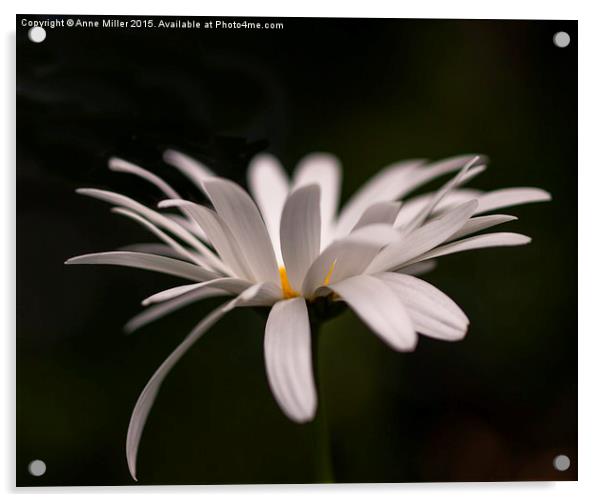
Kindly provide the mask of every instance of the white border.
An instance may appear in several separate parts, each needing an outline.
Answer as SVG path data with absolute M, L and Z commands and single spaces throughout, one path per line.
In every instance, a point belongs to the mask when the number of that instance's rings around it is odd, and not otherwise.
M 602 335 L 598 320 L 601 307 L 600 282 L 600 196 L 597 189 L 600 185 L 602 169 L 599 161 L 602 81 L 600 60 L 601 48 L 600 12 L 594 1 L 544 1 L 510 0 L 492 2 L 474 0 L 399 2 L 372 0 L 358 4 L 320 0 L 305 0 L 301 5 L 291 6 L 275 1 L 241 1 L 199 2 L 172 0 L 162 2 L 111 0 L 82 2 L 72 0 L 47 2 L 39 1 L 3 2 L 1 6 L 4 44 L 2 82 L 5 115 L 1 123 L 1 151 L 4 157 L 1 185 L 5 192 L 0 210 L 2 279 L 0 310 L 5 329 L 1 331 L 4 345 L 0 362 L 3 381 L 0 387 L 0 430 L 4 436 L 0 439 L 0 489 L 12 497 L 18 494 L 23 501 L 43 493 L 52 500 L 104 498 L 108 495 L 117 499 L 158 500 L 171 493 L 208 500 L 221 500 L 242 497 L 250 501 L 315 498 L 319 500 L 345 499 L 351 501 L 377 496 L 383 500 L 410 500 L 481 501 L 505 501 L 515 497 L 549 501 L 573 499 L 584 500 L 602 493 L 600 478 L 602 422 L 599 385 L 601 381 Z M 580 265 L 579 282 L 579 483 L 531 483 L 387 485 L 180 487 L 151 487 L 14 489 L 14 383 L 15 275 L 14 270 L 15 248 L 15 118 L 14 49 L 15 17 L 16 13 L 41 13 L 199 15 L 318 17 L 400 17 L 526 19 L 579 19 L 579 256 Z
M 563 2 L 556 0 L 509 0 L 493 2 L 481 2 L 474 0 L 458 0 L 451 2 L 444 0 L 423 0 L 419 2 L 400 2 L 396 3 L 384 0 L 372 0 L 368 2 L 353 2 L 314 0 L 305 0 L 295 5 L 287 5 L 283 2 L 262 0 L 252 2 L 227 0 L 211 2 L 207 1 L 200 4 L 184 0 L 171 0 L 167 2 L 112 0 L 83 2 L 76 0 L 55 0 L 50 4 L 41 0 L 24 0 L 13 3 L 18 13 L 103 14 L 188 15 L 192 16 L 225 15 L 238 16 L 339 17 L 460 18 L 479 19 L 483 18 L 506 19 L 577 19 L 578 12 L 584 12 L 579 1 Z

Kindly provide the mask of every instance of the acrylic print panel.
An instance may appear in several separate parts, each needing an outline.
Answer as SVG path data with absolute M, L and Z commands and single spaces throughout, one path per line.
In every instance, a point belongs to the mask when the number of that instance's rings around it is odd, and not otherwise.
M 565 21 L 132 17 L 17 16 L 17 485 L 58 485 L 301 483 L 577 480 L 576 199 L 577 22 Z

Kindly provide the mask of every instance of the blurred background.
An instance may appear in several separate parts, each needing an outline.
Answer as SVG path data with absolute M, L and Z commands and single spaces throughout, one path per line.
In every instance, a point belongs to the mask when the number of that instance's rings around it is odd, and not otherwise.
M 125 437 L 132 407 L 151 374 L 192 327 L 221 300 L 193 305 L 126 337 L 121 326 L 140 310 L 139 301 L 150 294 L 181 282 L 153 273 L 116 267 L 64 267 L 67 257 L 153 240 L 139 225 L 108 212 L 108 205 L 74 194 L 76 187 L 110 188 L 154 205 L 161 193 L 132 177 L 107 171 L 107 158 L 118 155 L 159 173 L 187 198 L 200 195 L 160 159 L 163 150 L 172 146 L 200 159 L 221 175 L 244 184 L 247 161 L 260 150 L 277 154 L 289 172 L 305 153 L 324 150 L 336 154 L 344 164 L 343 200 L 381 168 L 404 158 L 437 158 L 477 151 L 491 156 L 490 168 L 470 185 L 484 189 L 536 185 L 553 193 L 553 202 L 505 210 L 521 219 L 504 227 L 534 237 L 529 247 L 474 251 L 447 257 L 425 278 L 452 297 L 472 319 L 469 333 L 462 343 L 445 343 L 422 337 L 415 353 L 399 354 L 389 349 L 349 311 L 323 326 L 320 336 L 320 365 L 335 480 L 341 482 L 387 482 L 577 479 L 577 110 L 577 22 L 556 21 L 369 20 L 351 19 L 273 19 L 285 26 L 281 30 L 165 29 L 48 29 L 45 42 L 33 44 L 17 18 L 17 485 L 115 485 L 132 483 L 125 460 Z M 148 421 L 139 452 L 139 480 L 147 484 L 304 483 L 316 481 L 315 426 L 293 424 L 281 413 L 268 389 L 262 353 L 263 318 L 252 310 L 237 310 L 214 327 L 190 350 L 165 381 Z M 26 468 L 32 459 L 42 459 L 48 467 L 43 477 L 32 477 Z M 552 460 L 561 453 L 570 457 L 571 467 L 562 473 L 554 469 Z M 552 43 L 553 34 L 568 31 L 572 43 L 562 50 Z

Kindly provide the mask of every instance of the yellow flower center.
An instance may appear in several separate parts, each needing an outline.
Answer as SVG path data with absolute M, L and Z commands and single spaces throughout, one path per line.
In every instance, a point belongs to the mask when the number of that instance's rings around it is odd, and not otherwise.
M 279 268 L 282 290 L 283 292 L 283 297 L 287 299 L 297 297 L 301 295 L 293 289 L 289 282 L 285 267 L 283 266 Z
M 300 293 L 293 289 L 289 281 L 285 267 L 281 266 L 279 269 L 280 278 L 281 282 L 281 286 L 284 298 L 287 299 L 293 298 L 301 296 Z M 322 285 L 327 287 L 330 283 L 331 279 L 336 263 L 336 258 L 330 266 L 328 271 L 323 281 Z
M 331 283 L 330 282 L 335 266 L 337 260 L 335 259 L 332 263 L 329 268 L 329 270 L 323 281 L 323 286 L 327 286 Z

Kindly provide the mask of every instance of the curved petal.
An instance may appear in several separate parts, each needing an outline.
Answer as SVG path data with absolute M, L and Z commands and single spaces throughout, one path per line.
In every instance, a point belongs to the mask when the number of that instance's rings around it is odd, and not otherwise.
M 375 224 L 388 224 L 392 226 L 394 223 L 401 207 L 401 202 L 397 201 L 382 201 L 374 204 L 367 208 L 362 215 L 359 220 L 353 228 L 354 231 L 365 226 Z
M 440 202 L 435 209 L 437 211 L 445 210 L 456 206 L 469 200 L 476 199 L 480 205 L 474 215 L 479 215 L 484 213 L 503 208 L 529 203 L 548 201 L 551 200 L 551 195 L 547 192 L 538 188 L 518 187 L 520 188 L 509 188 L 496 190 L 489 192 L 465 188 L 453 190 L 446 195 L 445 199 Z M 434 194 L 430 193 L 414 197 L 406 201 L 401 209 L 394 226 L 401 226 L 406 224 L 423 209 Z
M 342 238 L 348 234 L 358 221 L 366 209 L 375 203 L 385 201 L 390 201 L 399 198 L 404 191 L 411 173 L 415 172 L 419 166 L 423 164 L 424 160 L 409 160 L 391 166 L 382 170 L 375 175 L 354 194 L 343 207 L 339 216 L 334 234 L 334 238 Z
M 484 170 L 486 166 L 480 166 L 472 167 L 480 158 L 474 157 L 463 167 L 457 175 L 441 187 L 415 217 L 403 228 L 403 232 L 406 234 L 419 227 L 429 218 L 436 207 L 453 189 L 462 184 L 466 183 Z
M 352 233 L 347 237 L 331 244 L 316 258 L 309 268 L 303 281 L 302 292 L 307 297 L 311 297 L 318 288 L 348 277 L 361 274 L 384 246 L 400 238 L 399 233 L 389 226 L 380 224 L 365 226 Z
M 409 275 L 387 272 L 377 276 L 385 281 L 398 296 L 405 306 L 417 331 L 424 335 L 439 339 L 450 341 L 460 340 L 465 336 L 469 322 L 467 317 L 457 304 L 441 291 L 425 281 Z
M 280 233 L 281 241 L 281 249 L 288 278 L 294 290 L 300 291 L 304 277 L 309 267 L 318 255 L 320 251 L 320 188 L 317 184 L 311 184 L 295 190 L 288 197 L 283 209 L 282 214 Z
M 411 160 L 396 164 L 380 172 L 355 194 L 343 208 L 338 222 L 336 236 L 340 237 L 346 235 L 356 222 L 367 207 L 378 201 L 399 199 L 420 186 L 427 183 L 440 176 L 459 170 L 476 155 L 463 155 L 437 161 L 425 166 L 423 160 Z M 486 157 L 479 155 L 481 162 L 486 162 Z
M 181 257 L 180 253 L 178 253 L 170 246 L 166 244 L 158 243 L 154 242 L 150 243 L 136 243 L 128 245 L 123 246 L 117 249 L 119 251 L 125 251 L 140 252 L 148 254 L 153 254 L 162 256 L 166 256 L 172 258 L 180 259 Z
M 133 252 L 121 251 L 113 251 L 111 252 L 94 253 L 79 256 L 68 259 L 65 263 L 69 265 L 76 264 L 99 264 L 124 266 L 159 272 L 175 276 L 198 281 L 203 281 L 213 279 L 219 276 L 215 273 L 184 261 L 157 255 Z
M 283 263 L 282 255 L 280 251 L 280 223 L 281 215 L 289 190 L 289 180 L 279 161 L 274 156 L 267 154 L 259 154 L 252 159 L 247 173 L 249 189 L 260 210 L 264 220 L 274 248 L 276 252 L 278 263 Z
M 136 472 L 136 459 L 142 432 L 150 411 L 160 387 L 168 373 L 192 345 L 225 314 L 234 308 L 252 300 L 255 296 L 261 292 L 263 285 L 257 284 L 246 290 L 237 297 L 214 310 L 195 327 L 160 366 L 149 380 L 138 399 L 131 416 L 126 441 L 126 456 L 131 476 L 137 481 Z
M 206 259 L 192 253 L 153 224 L 135 212 L 121 207 L 114 207 L 111 212 L 123 215 L 141 224 L 151 231 L 155 235 L 169 246 L 177 254 L 177 258 L 181 259 L 183 258 L 208 269 L 211 269 L 211 266 Z
M 196 250 L 203 256 L 208 259 L 213 266 L 220 268 L 221 262 L 203 243 L 196 238 L 186 229 L 164 215 L 155 211 L 128 197 L 114 192 L 96 189 L 77 189 L 76 193 L 88 196 L 126 208 L 138 213 L 159 227 L 167 230 Z
M 155 372 L 143 390 L 138 399 L 135 406 L 129 423 L 126 444 L 126 456 L 131 476 L 137 481 L 136 468 L 136 462 L 138 449 L 143 429 L 162 382 L 172 368 L 184 354 L 194 343 L 201 336 L 226 313 L 222 305 L 215 310 L 199 323 L 177 348 L 168 357 Z
M 280 286 L 270 282 L 264 282 L 251 287 L 242 293 L 237 302 L 236 306 L 241 307 L 252 307 L 265 306 L 263 307 L 271 306 L 282 298 L 282 292 Z
M 191 288 L 191 290 L 170 300 L 151 306 L 132 318 L 124 327 L 125 333 L 131 333 L 152 322 L 164 316 L 202 299 L 220 296 L 228 296 L 232 294 L 227 291 L 211 287 L 204 288 Z M 279 287 L 270 283 L 264 283 L 255 293 L 251 298 L 243 298 L 239 300 L 239 306 L 251 307 L 256 306 L 269 306 L 281 299 L 281 291 Z
M 208 242 L 208 237 L 195 221 L 192 221 L 186 218 L 176 214 L 165 214 L 166 217 L 184 228 L 189 232 L 196 237 L 200 239 L 204 242 Z
M 413 197 L 405 200 L 398 214 L 394 224 L 394 227 L 401 228 L 408 224 L 429 202 L 435 194 L 433 191 L 428 193 Z M 447 210 L 458 206 L 471 200 L 477 200 L 484 193 L 480 190 L 476 190 L 471 188 L 462 188 L 451 190 L 446 196 L 435 208 L 435 212 L 443 212 Z
M 397 272 L 409 275 L 417 276 L 425 274 L 435 269 L 437 264 L 436 260 L 430 260 L 426 261 L 422 261 L 411 265 L 409 265 L 397 270 Z
M 148 297 L 142 301 L 142 305 L 145 306 L 170 300 L 191 291 L 209 287 L 219 289 L 231 294 L 239 294 L 252 285 L 249 281 L 233 278 L 216 278 L 208 281 L 174 287 L 154 294 Z
M 123 328 L 126 333 L 130 334 L 150 323 L 191 304 L 206 298 L 210 298 L 222 296 L 231 296 L 231 293 L 215 288 L 191 288 L 191 290 L 179 296 L 161 303 L 148 307 L 130 319 Z
M 180 197 L 178 193 L 167 183 L 163 179 L 151 172 L 137 165 L 119 158 L 113 157 L 109 159 L 109 167 L 112 171 L 125 173 L 134 175 L 147 181 L 159 188 L 168 198 L 175 199 L 179 199 Z M 195 232 L 190 230 L 190 216 L 186 215 L 187 217 L 179 220 L 172 217 L 171 219 L 181 226 L 190 231 L 196 236 L 202 238 Z
M 466 154 L 440 160 L 429 164 L 413 171 L 407 179 L 403 190 L 398 197 L 402 197 L 409 193 L 420 186 L 425 184 L 443 175 L 459 170 L 477 156 L 481 164 L 486 164 L 488 160 L 487 157 L 480 154 Z
M 341 168 L 339 160 L 333 155 L 325 153 L 312 153 L 302 158 L 296 168 L 293 177 L 293 189 L 312 184 L 318 184 L 321 192 L 321 241 L 323 246 L 327 245 L 331 239 L 331 231 L 338 207 L 340 194 L 341 182 Z
M 499 232 L 479 235 L 450 243 L 436 248 L 429 251 L 408 262 L 408 265 L 417 262 L 468 250 L 492 247 L 499 247 L 523 245 L 527 244 L 531 242 L 531 238 L 524 235 L 515 233 Z
M 208 178 L 214 176 L 213 172 L 202 163 L 183 153 L 173 150 L 166 150 L 163 155 L 163 159 L 166 163 L 175 167 L 186 176 L 201 190 L 203 181 Z M 174 197 L 170 196 L 170 198 L 180 198 L 178 197 Z
M 158 176 L 151 172 L 137 165 L 119 158 L 113 157 L 109 159 L 109 167 L 112 171 L 132 174 L 146 180 L 161 190 L 168 198 L 179 198 L 178 194 L 171 186 Z
M 475 211 L 478 203 L 474 200 L 461 205 L 454 209 L 450 210 L 438 219 L 433 220 L 406 236 L 403 240 L 385 247 L 375 258 L 366 269 L 369 273 L 379 272 L 396 269 L 408 264 L 414 258 L 432 249 L 443 242 L 451 235 L 460 229 Z
M 314 417 L 317 405 L 317 399 L 312 368 L 311 333 L 306 303 L 304 298 L 299 297 L 281 301 L 272 306 L 266 325 L 264 343 L 265 359 L 268 381 L 275 398 L 283 412 L 293 421 L 301 423 L 309 421 Z
M 501 189 L 485 193 L 478 199 L 479 207 L 476 214 L 479 214 L 506 207 L 529 203 L 547 201 L 551 200 L 551 195 L 544 190 L 537 188 L 523 187 L 513 188 Z
M 257 207 L 249 195 L 233 182 L 219 178 L 212 178 L 203 183 L 204 189 L 220 217 L 231 232 L 238 244 L 250 267 L 250 271 L 256 280 L 262 282 L 272 282 L 276 284 L 281 283 L 274 251 L 268 232 Z
M 491 227 L 511 221 L 517 220 L 516 216 L 506 215 L 489 215 L 483 216 L 472 217 L 455 233 L 446 240 L 448 241 L 455 240 Z
M 199 227 L 202 229 L 220 257 L 229 269 L 230 275 L 233 273 L 239 277 L 251 280 L 253 276 L 250 271 L 250 268 L 236 240 L 227 226 L 215 211 L 195 203 L 189 201 L 178 199 L 174 200 L 170 199 L 159 202 L 159 208 L 174 207 L 185 207 L 190 215 Z
M 327 288 L 338 294 L 363 321 L 380 337 L 395 350 L 402 351 L 411 351 L 416 347 L 417 337 L 414 327 L 405 307 L 393 290 L 382 280 L 374 276 L 360 275 L 351 277 L 330 286 Z

